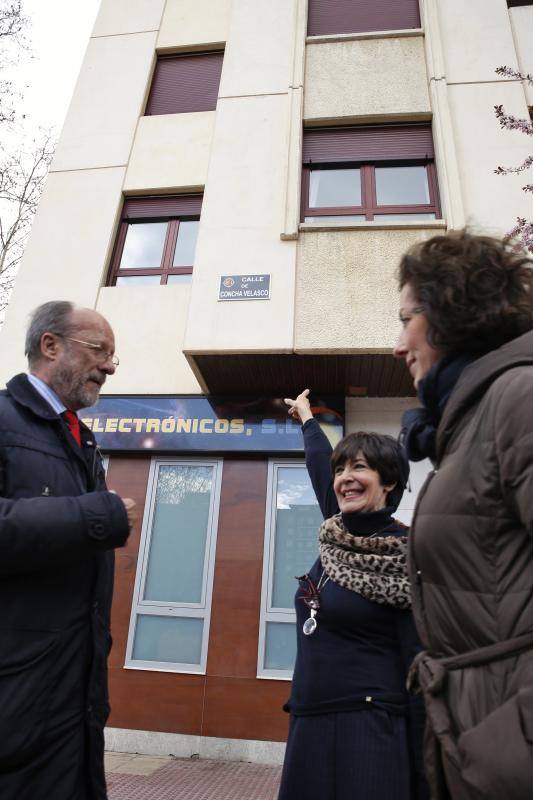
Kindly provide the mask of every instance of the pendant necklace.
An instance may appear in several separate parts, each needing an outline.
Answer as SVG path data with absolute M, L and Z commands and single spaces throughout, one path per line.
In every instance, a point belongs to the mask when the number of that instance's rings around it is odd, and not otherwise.
M 309 588 L 309 594 L 307 598 L 303 598 L 305 603 L 310 609 L 310 615 L 305 621 L 302 628 L 304 635 L 308 636 L 313 634 L 317 628 L 318 622 L 317 624 L 316 615 L 320 607 L 320 592 L 329 580 L 329 579 L 324 570 L 321 575 L 318 583 L 315 588 L 310 578 L 308 578 Z

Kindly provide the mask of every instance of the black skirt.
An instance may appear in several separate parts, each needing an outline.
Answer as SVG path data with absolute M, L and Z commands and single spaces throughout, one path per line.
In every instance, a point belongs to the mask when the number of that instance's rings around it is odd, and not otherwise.
M 374 707 L 373 709 L 308 716 L 291 716 L 289 732 L 278 800 L 411 800 L 411 775 L 405 718 Z

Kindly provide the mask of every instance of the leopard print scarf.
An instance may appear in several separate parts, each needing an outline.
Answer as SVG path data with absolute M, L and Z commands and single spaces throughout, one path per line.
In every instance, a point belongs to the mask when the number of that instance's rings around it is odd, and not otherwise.
M 407 537 L 387 535 L 379 536 L 364 536 L 352 534 L 345 528 L 340 513 L 323 522 L 319 531 L 319 546 L 322 565 L 327 576 L 341 586 L 355 592 L 376 603 L 406 609 L 411 605 L 410 589 L 407 573 Z

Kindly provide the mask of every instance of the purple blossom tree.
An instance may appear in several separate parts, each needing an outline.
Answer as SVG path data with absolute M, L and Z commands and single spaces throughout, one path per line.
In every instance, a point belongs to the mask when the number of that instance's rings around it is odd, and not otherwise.
M 502 128 L 509 130 L 518 130 L 529 136 L 533 136 L 533 120 L 518 118 L 512 115 L 506 114 L 502 104 L 494 107 L 496 116 Z M 533 221 L 517 217 L 516 224 L 508 233 L 508 237 L 518 239 L 528 251 L 533 253 Z M 526 170 L 533 165 L 533 155 L 529 155 L 520 165 L 513 167 L 505 167 L 499 166 L 493 171 L 499 175 L 505 175 L 513 173 L 519 174 Z M 496 73 L 501 76 L 526 81 L 533 87 L 533 75 L 528 73 L 524 75 L 518 71 L 505 66 L 496 68 Z M 524 192 L 533 194 L 533 184 L 529 183 L 522 187 Z

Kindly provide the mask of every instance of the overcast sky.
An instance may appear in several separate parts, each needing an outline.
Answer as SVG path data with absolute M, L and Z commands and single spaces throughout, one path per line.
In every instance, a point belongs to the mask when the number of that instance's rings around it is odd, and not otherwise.
M 17 81 L 23 89 L 22 111 L 30 128 L 45 127 L 54 127 L 59 135 L 63 124 L 101 0 L 23 0 L 26 15 L 31 19 L 30 36 L 33 59 L 24 59 L 25 63 L 19 64 L 14 73 Z

